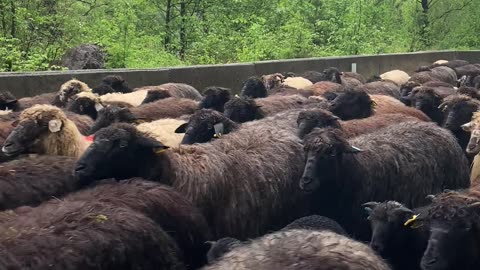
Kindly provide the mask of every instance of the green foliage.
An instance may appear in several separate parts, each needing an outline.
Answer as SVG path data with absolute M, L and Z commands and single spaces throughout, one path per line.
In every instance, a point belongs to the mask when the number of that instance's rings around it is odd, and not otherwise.
M 477 35 L 480 31 L 480 22 L 478 18 L 479 0 L 357 0 L 233 0 L 229 1 L 211 0 L 0 0 L 0 71 L 18 71 L 59 69 L 62 56 L 66 50 L 80 44 L 89 43 L 100 44 L 107 52 L 107 68 L 147 68 L 199 64 L 211 64 L 322 56 L 390 53 L 434 49 L 478 49 L 480 45 Z M 421 2 L 428 3 L 425 9 Z

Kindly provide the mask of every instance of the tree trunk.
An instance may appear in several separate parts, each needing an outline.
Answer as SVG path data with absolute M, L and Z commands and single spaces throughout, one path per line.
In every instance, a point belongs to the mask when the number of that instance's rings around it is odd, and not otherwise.
M 170 24 L 171 20 L 172 4 L 172 0 L 167 0 L 166 6 L 165 23 L 165 30 L 164 43 L 164 47 L 166 51 L 169 51 L 171 39 L 170 34 Z
M 422 16 L 420 22 L 420 33 L 422 42 L 424 47 L 423 49 L 424 49 L 430 46 L 430 40 L 428 31 L 429 25 L 429 20 L 428 16 L 430 7 L 429 1 L 427 0 L 421 0 L 422 12 Z
M 10 9 L 12 14 L 11 15 L 11 31 L 10 33 L 13 39 L 14 38 L 16 37 L 16 10 L 14 0 L 10 0 Z
M 181 0 L 180 5 L 181 27 L 180 25 L 180 48 L 179 55 L 182 61 L 183 59 L 184 61 L 187 45 L 186 26 L 186 21 L 187 23 L 186 16 L 186 5 L 185 0 Z

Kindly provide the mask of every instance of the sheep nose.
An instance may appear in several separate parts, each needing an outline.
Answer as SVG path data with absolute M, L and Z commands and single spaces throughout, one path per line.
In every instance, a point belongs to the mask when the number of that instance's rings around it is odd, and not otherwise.
M 77 164 L 77 165 L 74 170 L 75 172 L 75 174 L 77 174 L 82 172 L 86 170 L 87 168 L 88 167 L 84 164 Z
M 380 245 L 382 244 L 376 242 L 372 242 L 370 245 L 373 250 L 379 253 L 381 253 L 383 250 L 383 245 Z

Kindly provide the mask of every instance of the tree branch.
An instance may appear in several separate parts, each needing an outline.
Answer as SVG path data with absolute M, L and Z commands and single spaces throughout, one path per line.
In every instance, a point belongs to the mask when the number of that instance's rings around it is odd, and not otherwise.
M 456 11 L 460 11 L 467 7 L 468 6 L 473 2 L 473 0 L 469 0 L 469 1 L 464 2 L 462 6 L 460 7 L 451 9 L 446 11 L 441 15 L 433 19 L 435 20 L 432 21 L 436 21 L 443 18 L 447 16 L 453 12 Z

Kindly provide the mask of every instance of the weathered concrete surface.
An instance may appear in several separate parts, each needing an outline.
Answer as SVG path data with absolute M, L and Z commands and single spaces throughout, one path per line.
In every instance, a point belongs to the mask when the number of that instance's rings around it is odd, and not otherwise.
M 379 74 L 392 69 L 401 69 L 409 73 L 413 72 L 417 66 L 429 64 L 440 59 L 450 60 L 455 59 L 463 59 L 475 63 L 480 63 L 480 50 L 476 51 L 435 51 L 408 53 L 359 56 L 327 57 L 321 58 L 293 59 L 222 65 L 213 65 L 152 69 L 130 69 L 62 71 L 19 73 L 0 73 L 0 91 L 10 90 L 17 97 L 31 96 L 42 93 L 57 91 L 62 83 L 70 79 L 75 78 L 84 81 L 92 87 L 98 84 L 103 76 L 114 74 L 119 75 L 125 78 L 131 87 L 138 87 L 148 85 L 156 85 L 168 82 L 180 82 L 190 84 L 201 91 L 208 86 L 216 85 L 231 88 L 236 94 L 240 89 L 242 82 L 250 76 L 289 71 L 300 73 L 307 70 L 315 70 L 320 71 L 328 67 L 334 66 L 344 71 L 350 71 L 352 63 L 356 63 L 358 72 L 368 78 L 375 74 Z

